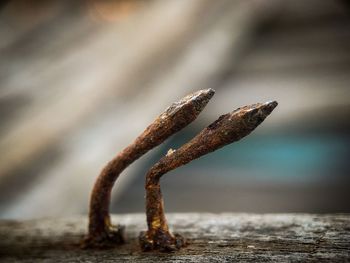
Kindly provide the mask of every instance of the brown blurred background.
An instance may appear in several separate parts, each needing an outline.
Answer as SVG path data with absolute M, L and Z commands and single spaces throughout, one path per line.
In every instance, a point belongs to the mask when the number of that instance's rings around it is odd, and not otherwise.
M 111 209 L 115 213 L 144 211 L 144 174 L 170 148 L 177 148 L 222 114 L 243 105 L 272 99 L 279 101 L 279 106 L 267 120 L 249 137 L 168 174 L 162 181 L 167 211 L 250 212 L 350 212 L 350 164 L 350 6 L 348 1 L 332 0 L 264 0 L 175 0 L 119 0 L 39 1 L 12 0 L 0 2 L 0 218 L 28 218 L 48 216 L 64 216 L 87 213 L 89 196 L 94 180 L 105 163 L 130 142 L 160 113 L 172 102 L 195 90 L 214 87 L 216 95 L 195 122 L 129 167 L 117 181 Z

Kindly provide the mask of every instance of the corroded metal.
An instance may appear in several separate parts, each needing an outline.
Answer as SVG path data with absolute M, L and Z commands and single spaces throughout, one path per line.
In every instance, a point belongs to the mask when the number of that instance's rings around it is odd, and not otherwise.
M 143 133 L 130 145 L 123 150 L 105 166 L 96 181 L 91 195 L 89 217 L 88 234 L 83 243 L 83 247 L 99 247 L 112 246 L 125 242 L 124 231 L 124 226 L 112 226 L 109 213 L 109 207 L 111 196 L 111 191 L 115 182 L 123 170 L 136 160 L 153 148 L 157 146 L 173 134 L 179 131 L 196 119 L 200 112 L 202 111 L 214 94 L 214 90 L 210 89 L 206 89 L 195 92 L 174 103 L 169 107 L 149 125 Z
M 179 235 L 170 233 L 164 212 L 164 206 L 160 186 L 160 179 L 162 175 L 178 167 L 186 164 L 206 154 L 214 151 L 226 145 L 239 140 L 251 133 L 273 110 L 277 105 L 276 101 L 255 104 L 239 108 L 232 112 L 224 115 L 203 130 L 189 142 L 184 145 L 177 150 L 171 151 L 150 169 L 146 176 L 146 208 L 148 231 L 140 234 L 140 242 L 142 250 L 151 250 L 172 251 L 186 245 L 185 239 Z

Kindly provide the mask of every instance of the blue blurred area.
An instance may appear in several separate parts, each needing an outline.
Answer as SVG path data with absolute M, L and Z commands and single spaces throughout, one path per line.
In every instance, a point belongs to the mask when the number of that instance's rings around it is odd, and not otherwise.
M 339 165 L 345 160 L 340 156 L 346 156 L 348 149 L 348 141 L 344 138 L 332 135 L 310 135 L 288 136 L 269 134 L 266 136 L 252 136 L 234 146 L 225 147 L 216 153 L 200 159 L 195 165 L 198 166 L 208 166 L 212 165 L 219 169 L 232 170 L 234 175 L 234 169 L 247 171 L 245 176 L 251 176 L 256 179 L 281 180 L 316 180 L 326 176 L 337 176 Z

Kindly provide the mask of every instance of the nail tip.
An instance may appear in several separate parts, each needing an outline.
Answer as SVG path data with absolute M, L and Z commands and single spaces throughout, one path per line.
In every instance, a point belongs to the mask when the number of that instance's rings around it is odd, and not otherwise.
M 269 101 L 268 101 L 264 104 L 267 104 L 271 106 L 276 107 L 278 104 L 279 103 L 275 100 L 271 100 Z
M 209 89 L 205 89 L 198 91 L 201 93 L 205 96 L 210 98 L 213 97 L 214 93 L 215 95 L 215 90 L 211 88 L 207 88 Z
M 272 101 L 273 100 L 269 101 L 268 101 L 262 104 L 264 108 L 269 110 L 269 114 L 270 113 L 278 106 L 278 102 L 274 100 Z

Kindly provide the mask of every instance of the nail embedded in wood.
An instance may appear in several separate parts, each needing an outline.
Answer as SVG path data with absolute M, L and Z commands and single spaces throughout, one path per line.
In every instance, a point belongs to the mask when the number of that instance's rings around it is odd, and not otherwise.
M 112 225 L 109 213 L 109 208 L 111 196 L 111 192 L 115 182 L 123 170 L 136 160 L 153 148 L 159 145 L 170 136 L 179 131 L 196 119 L 199 114 L 204 108 L 215 93 L 214 89 L 207 89 L 205 90 L 200 90 L 185 97 L 179 101 L 174 103 L 169 107 L 149 125 L 141 135 L 137 137 L 135 141 L 123 150 L 103 168 L 94 185 L 90 201 L 88 233 L 82 244 L 83 247 L 105 247 L 114 246 L 125 242 L 124 231 L 124 227 L 119 225 L 115 226 Z
M 214 151 L 226 145 L 239 140 L 251 133 L 273 110 L 277 105 L 276 101 L 254 104 L 249 106 L 241 107 L 230 113 L 223 115 L 217 120 L 202 131 L 190 141 L 176 150 L 172 150 L 150 169 L 146 176 L 146 209 L 148 232 L 141 232 L 139 239 L 141 247 L 144 251 L 152 250 L 171 251 L 178 249 L 186 245 L 186 240 L 180 235 L 170 233 L 164 212 L 164 205 L 160 187 L 160 178 L 166 173 L 178 167 L 186 164 L 206 154 Z

